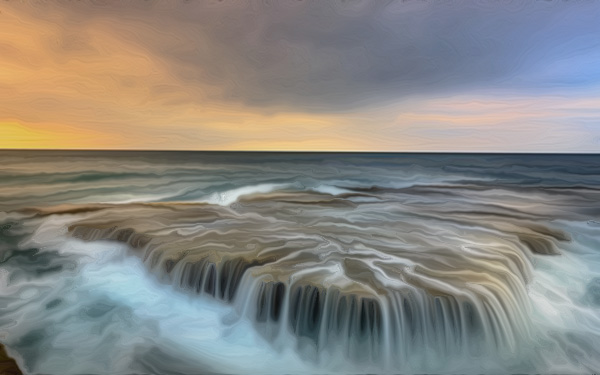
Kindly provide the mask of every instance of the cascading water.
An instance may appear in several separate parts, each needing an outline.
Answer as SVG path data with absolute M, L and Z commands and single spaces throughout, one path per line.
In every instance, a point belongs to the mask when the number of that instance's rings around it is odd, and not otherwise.
M 11 195 L 4 203 L 0 273 L 3 283 L 0 338 L 24 369 L 32 373 L 411 373 L 587 372 L 599 369 L 600 319 L 599 303 L 600 227 L 594 219 L 600 212 L 600 176 L 593 172 L 594 157 L 550 162 L 532 157 L 523 166 L 507 156 L 458 157 L 444 164 L 434 156 L 289 156 L 289 160 L 252 159 L 241 162 L 230 156 L 202 161 L 163 160 L 147 154 L 127 163 L 147 172 L 149 180 L 161 174 L 161 182 L 146 190 L 138 172 L 128 185 L 112 177 L 116 172 L 100 172 L 102 184 L 78 180 L 67 194 L 51 188 L 69 178 L 57 172 L 15 175 L 2 188 Z M 79 177 L 92 165 L 110 166 L 118 157 L 76 155 L 67 163 Z M 157 195 L 141 202 L 123 196 L 129 191 L 138 196 Z M 224 180 L 253 185 L 223 189 Z M 187 181 L 203 170 L 198 182 L 204 188 Z M 180 169 L 166 168 L 177 161 Z

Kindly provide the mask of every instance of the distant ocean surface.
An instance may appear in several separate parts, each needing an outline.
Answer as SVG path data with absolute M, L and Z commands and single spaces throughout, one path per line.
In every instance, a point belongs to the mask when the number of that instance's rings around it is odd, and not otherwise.
M 600 371 L 600 155 L 275 153 L 198 152 L 0 151 L 0 340 L 25 374 L 206 374 L 511 373 L 592 373 Z

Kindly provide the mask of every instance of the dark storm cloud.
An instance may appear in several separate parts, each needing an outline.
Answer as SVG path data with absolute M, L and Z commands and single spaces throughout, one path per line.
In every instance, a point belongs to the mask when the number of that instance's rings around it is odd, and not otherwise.
M 593 52 L 600 40 L 600 2 L 522 2 L 494 1 L 462 2 L 458 1 L 338 2 L 282 1 L 244 2 L 223 1 L 206 3 L 185 2 L 168 4 L 150 2 L 127 4 L 105 2 L 77 4 L 63 3 L 63 9 L 67 15 L 66 23 L 83 28 L 96 17 L 113 23 L 124 39 L 145 49 L 151 58 L 162 62 L 180 85 L 202 91 L 205 96 L 220 101 L 233 101 L 256 107 L 308 111 L 346 110 L 416 95 L 445 95 L 472 89 L 500 88 L 530 90 L 577 84 L 584 85 L 600 80 L 595 61 L 599 56 Z M 571 71 L 570 66 L 575 66 L 579 72 Z

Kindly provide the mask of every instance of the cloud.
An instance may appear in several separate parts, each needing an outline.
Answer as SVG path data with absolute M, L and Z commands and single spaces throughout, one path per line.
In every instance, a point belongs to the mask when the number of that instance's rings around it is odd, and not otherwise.
M 164 3 L 148 1 L 130 2 L 65 3 L 59 8 L 46 4 L 65 28 L 65 39 L 56 45 L 57 52 L 89 50 L 88 43 L 75 37 L 87 28 L 104 25 L 121 40 L 145 51 L 152 59 L 161 63 L 177 84 L 187 88 L 194 87 L 200 99 L 233 102 L 269 110 L 290 109 L 313 111 L 344 111 L 418 95 L 443 95 L 485 87 L 517 87 L 521 89 L 547 89 L 548 85 L 566 85 L 573 80 L 573 71 L 555 62 L 565 60 L 579 69 L 585 69 L 587 77 L 597 84 L 600 80 L 600 64 L 594 64 L 598 55 L 589 56 L 600 39 L 600 9 L 595 2 L 528 2 L 515 4 L 507 1 L 464 2 L 460 1 L 344 1 L 178 2 Z M 38 16 L 48 18 L 45 10 L 36 10 Z
M 0 129 L 13 138 L 0 139 L 0 147 L 18 143 L 22 147 L 77 147 L 152 149 L 223 149 L 439 151 L 533 150 L 542 151 L 594 151 L 598 149 L 598 87 L 600 83 L 600 9 L 596 2 L 420 1 L 346 1 L 330 2 L 290 1 L 234 2 L 228 0 L 211 2 L 5 2 L 0 7 Z
M 389 125 L 378 129 L 378 135 L 383 139 L 393 139 L 398 138 L 411 139 L 410 144 L 418 150 L 440 151 L 519 152 L 597 152 L 600 146 L 600 129 L 597 125 L 600 118 L 599 100 L 581 96 L 540 95 L 532 96 L 514 95 L 510 97 L 501 97 L 482 94 L 468 94 L 436 99 L 427 99 L 377 110 L 378 121 Z M 394 146 L 388 142 L 392 150 Z

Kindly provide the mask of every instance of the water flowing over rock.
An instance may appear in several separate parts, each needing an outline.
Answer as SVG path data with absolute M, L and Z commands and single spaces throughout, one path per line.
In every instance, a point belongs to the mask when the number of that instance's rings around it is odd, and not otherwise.
M 0 339 L 23 372 L 72 375 L 87 373 L 128 375 L 134 373 L 186 374 L 279 373 L 309 374 L 386 373 L 595 373 L 600 366 L 600 315 L 599 311 L 600 247 L 600 155 L 496 155 L 149 153 L 1 152 L 6 162 L 0 172 Z
M 534 215 L 480 203 L 471 211 L 457 212 L 451 203 L 437 207 L 418 200 L 424 193 L 412 191 L 359 192 L 336 196 L 313 192 L 282 192 L 247 196 L 230 207 L 207 204 L 156 204 L 99 207 L 85 219 L 73 223 L 69 228 L 70 235 L 87 241 L 112 240 L 127 243 L 160 279 L 198 294 L 208 295 L 233 304 L 242 315 L 249 316 L 264 334 L 275 340 L 281 329 L 293 332 L 302 344 L 315 350 L 349 350 L 355 358 L 367 357 L 374 360 L 396 352 L 396 360 L 404 360 L 425 348 L 446 355 L 455 352 L 514 351 L 529 341 L 530 306 L 525 292 L 532 273 L 531 254 L 557 254 L 561 242 L 570 240 L 568 235 L 555 228 L 539 225 Z

